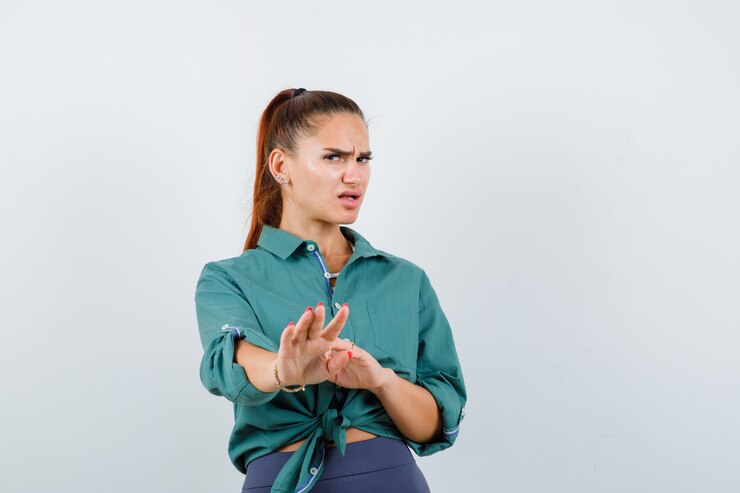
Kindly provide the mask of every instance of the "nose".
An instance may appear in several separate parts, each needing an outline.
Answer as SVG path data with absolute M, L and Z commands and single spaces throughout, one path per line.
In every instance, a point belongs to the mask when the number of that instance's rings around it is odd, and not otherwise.
M 360 173 L 360 164 L 355 162 L 347 167 L 343 175 L 342 181 L 347 184 L 357 185 L 361 183 L 362 177 Z

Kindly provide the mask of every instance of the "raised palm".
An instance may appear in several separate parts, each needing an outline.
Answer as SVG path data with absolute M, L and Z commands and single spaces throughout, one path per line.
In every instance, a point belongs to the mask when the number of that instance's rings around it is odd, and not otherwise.
M 330 323 L 324 329 L 325 307 L 320 302 L 315 310 L 310 307 L 302 314 L 296 324 L 289 324 L 284 330 L 281 336 L 277 360 L 279 378 L 282 385 L 316 384 L 328 380 L 342 367 L 349 361 L 350 356 L 346 350 L 332 355 L 331 350 L 347 319 L 349 310 L 346 305 L 341 308 Z

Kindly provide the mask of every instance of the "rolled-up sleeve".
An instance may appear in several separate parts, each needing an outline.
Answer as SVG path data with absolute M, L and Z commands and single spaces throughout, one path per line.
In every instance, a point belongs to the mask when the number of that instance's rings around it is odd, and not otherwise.
M 449 447 L 455 442 L 459 432 L 460 424 L 464 417 L 464 408 L 467 397 L 462 371 L 456 350 L 451 328 L 427 275 L 422 272 L 419 301 L 419 343 L 417 363 L 417 384 L 428 390 L 436 401 L 442 415 L 442 435 L 437 440 L 425 443 L 419 443 L 406 439 L 409 446 L 420 456 L 429 455 Z
M 254 345 L 270 351 L 277 352 L 278 346 L 264 334 L 253 310 L 246 297 L 226 272 L 213 262 L 209 262 L 204 267 L 196 286 L 195 303 L 201 343 L 204 351 L 200 366 L 200 378 L 202 383 L 209 392 L 215 395 L 222 396 L 235 403 L 245 405 L 258 405 L 268 401 L 277 395 L 279 391 L 271 392 L 263 392 L 252 385 L 243 368 L 234 361 L 235 341 L 241 338 Z

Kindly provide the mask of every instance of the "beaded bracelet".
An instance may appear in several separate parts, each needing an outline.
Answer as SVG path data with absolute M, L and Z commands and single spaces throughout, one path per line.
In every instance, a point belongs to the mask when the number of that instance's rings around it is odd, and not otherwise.
M 277 363 L 278 362 L 276 358 L 274 365 L 273 371 L 275 383 L 278 389 L 288 392 L 292 392 L 305 391 L 305 383 L 304 385 L 288 387 L 282 385 L 279 380 L 278 375 Z

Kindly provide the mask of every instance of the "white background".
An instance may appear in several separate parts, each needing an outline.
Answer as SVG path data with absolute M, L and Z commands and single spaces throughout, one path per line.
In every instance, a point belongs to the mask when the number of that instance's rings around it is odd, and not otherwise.
M 281 89 L 298 87 L 339 91 L 357 101 L 370 121 L 373 176 L 357 229 L 377 247 L 411 260 L 427 270 L 452 325 L 469 392 L 466 417 L 454 447 L 418 461 L 434 491 L 567 492 L 738 491 L 740 429 L 740 265 L 739 259 L 740 3 L 727 1 L 317 2 L 184 1 L 36 2 L 3 0 L 0 4 L 0 221 L 2 225 L 0 343 L 0 489 L 4 492 L 237 492 L 243 479 L 225 455 L 233 419 L 230 402 L 208 394 L 199 382 L 200 347 L 193 300 L 196 278 L 207 261 L 239 255 L 245 241 L 253 178 L 257 120 L 266 103 Z

